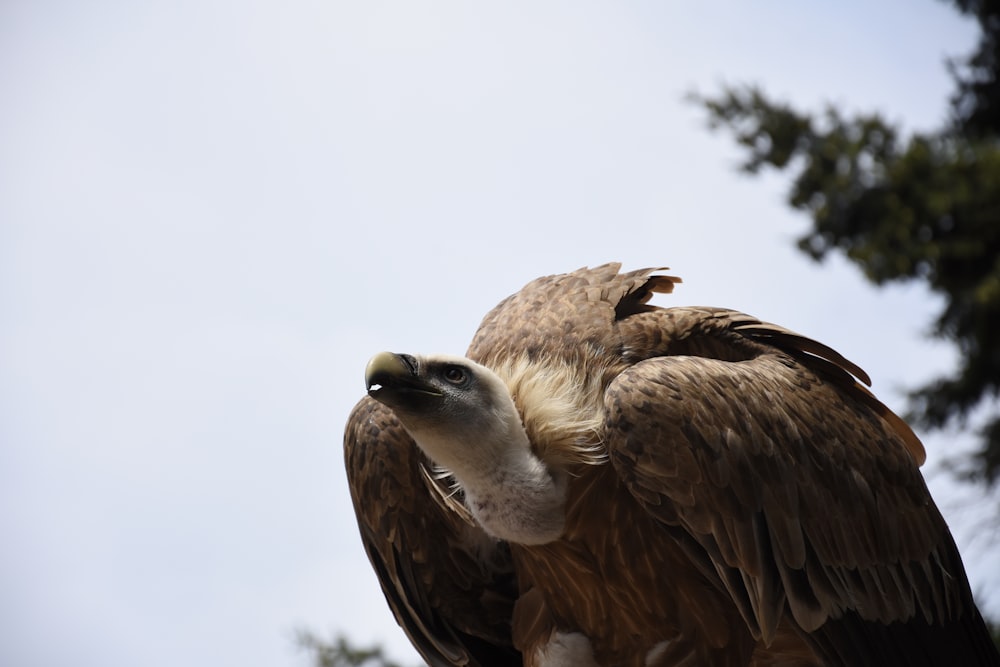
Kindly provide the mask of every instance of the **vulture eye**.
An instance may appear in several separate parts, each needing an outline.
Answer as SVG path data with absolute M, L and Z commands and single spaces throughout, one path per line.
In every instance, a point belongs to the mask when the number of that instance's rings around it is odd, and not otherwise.
M 456 385 L 462 385 L 466 383 L 468 378 L 467 371 L 461 366 L 449 366 L 444 369 L 443 375 L 444 379 L 450 383 Z

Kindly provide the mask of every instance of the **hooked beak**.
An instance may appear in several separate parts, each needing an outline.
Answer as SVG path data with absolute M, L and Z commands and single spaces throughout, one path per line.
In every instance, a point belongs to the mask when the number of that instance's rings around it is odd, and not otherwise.
M 380 352 L 371 358 L 366 367 L 365 374 L 366 388 L 370 396 L 377 398 L 384 392 L 392 394 L 408 394 L 415 393 L 436 396 L 443 394 L 428 384 L 421 374 L 418 360 L 411 355 Z

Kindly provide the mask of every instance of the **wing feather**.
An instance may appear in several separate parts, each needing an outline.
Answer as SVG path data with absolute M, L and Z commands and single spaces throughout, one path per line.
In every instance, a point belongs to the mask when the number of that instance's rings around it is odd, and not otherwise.
M 512 646 L 510 623 L 517 589 L 508 547 L 491 539 L 455 507 L 455 502 L 426 469 L 426 461 L 389 409 L 366 396 L 352 411 L 345 432 L 345 465 L 363 544 L 394 616 L 424 660 L 433 667 L 449 667 L 459 665 L 491 667 L 521 665 L 520 655 Z
M 793 333 L 730 311 L 703 308 L 694 318 L 708 322 L 701 331 L 671 338 L 626 330 L 633 340 L 663 340 L 659 354 L 681 351 L 688 353 L 647 357 L 621 373 L 605 391 L 606 435 L 611 461 L 634 496 L 664 525 L 683 527 L 701 547 L 755 635 L 770 643 L 783 614 L 789 614 L 803 632 L 838 631 L 849 624 L 904 625 L 918 617 L 930 628 L 980 623 L 954 542 L 919 473 L 909 428 L 885 416 L 889 411 L 847 374 L 867 379 L 863 372 L 831 349 Z M 674 325 L 689 315 L 672 309 L 640 316 Z M 715 329 L 733 337 L 730 351 L 723 335 L 699 348 L 698 336 Z M 641 350 L 640 346 L 626 338 L 626 349 Z

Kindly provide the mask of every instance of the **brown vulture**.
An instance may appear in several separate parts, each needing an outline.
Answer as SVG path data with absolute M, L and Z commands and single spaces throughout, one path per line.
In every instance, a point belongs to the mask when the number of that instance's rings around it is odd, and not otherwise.
M 670 293 L 678 279 L 649 269 L 621 273 L 619 263 L 537 279 L 487 313 L 465 357 L 380 353 L 365 370 L 368 392 L 349 417 L 345 435 L 345 466 L 365 548 L 395 617 L 429 665 L 657 666 L 678 665 L 1000 665 L 1000 659 L 974 603 L 959 551 L 918 470 L 926 454 L 911 429 L 858 382 L 870 383 L 864 371 L 824 344 L 733 310 L 704 307 L 661 308 L 648 303 L 654 293 Z

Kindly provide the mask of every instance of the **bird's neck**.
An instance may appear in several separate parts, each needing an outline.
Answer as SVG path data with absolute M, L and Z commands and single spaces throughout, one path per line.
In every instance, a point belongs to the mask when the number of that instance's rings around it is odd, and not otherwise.
M 522 544 L 543 544 L 559 538 L 564 529 L 566 484 L 565 474 L 551 470 L 534 453 L 524 429 L 518 424 L 516 428 L 501 429 L 493 437 L 478 441 L 470 434 L 458 441 L 447 442 L 416 439 L 430 458 L 450 471 L 465 493 L 466 503 L 475 518 L 488 533 L 499 539 Z

